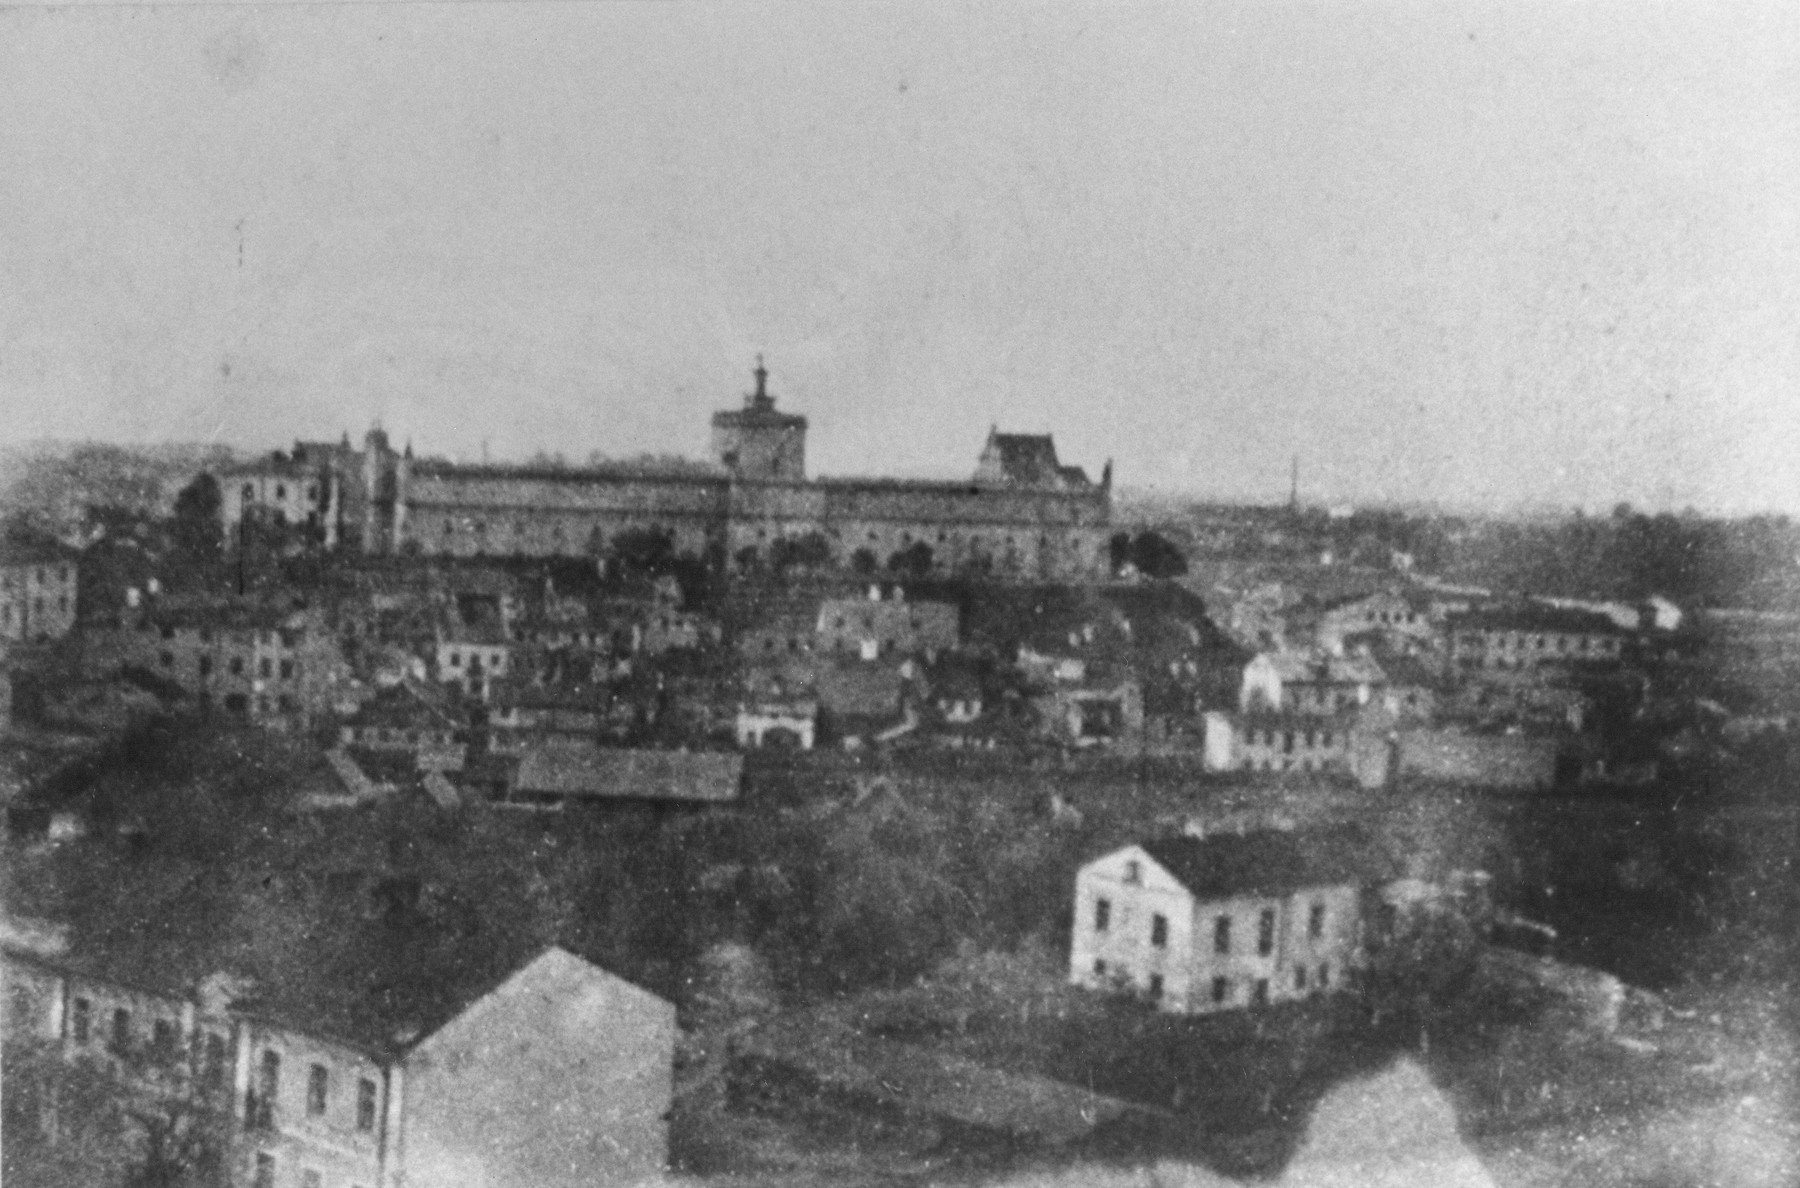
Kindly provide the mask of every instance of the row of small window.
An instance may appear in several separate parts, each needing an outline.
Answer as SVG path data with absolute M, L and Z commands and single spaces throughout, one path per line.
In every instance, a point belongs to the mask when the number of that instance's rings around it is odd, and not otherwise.
M 273 699 L 265 695 L 257 695 L 253 703 L 255 712 L 261 716 L 275 712 L 290 714 L 297 711 L 298 703 L 292 695 L 284 693 Z M 223 698 L 222 703 L 227 711 L 240 714 L 250 712 L 253 702 L 243 693 L 230 693 Z M 197 692 L 197 699 L 200 705 L 209 707 L 212 703 L 212 694 L 204 689 Z
M 1278 731 L 1271 729 L 1252 729 L 1246 733 L 1246 744 L 1252 746 L 1274 746 L 1279 742 L 1284 753 L 1292 753 L 1298 745 L 1308 749 L 1333 747 L 1337 736 L 1331 731 Z
M 0 606 L 0 621 L 10 626 L 14 620 L 15 606 L 11 601 Z M 41 617 L 45 612 L 45 599 L 41 596 L 34 596 L 31 605 L 31 614 Z M 66 594 L 57 598 L 57 614 L 68 614 L 70 601 Z
M 507 653 L 501 651 L 485 652 L 471 651 L 468 654 L 468 661 L 471 668 L 486 666 L 498 671 L 504 668 Z M 455 668 L 463 667 L 464 653 L 452 650 L 448 654 L 448 666 Z
M 296 678 L 300 672 L 299 661 L 292 659 L 282 659 L 277 666 L 270 658 L 264 657 L 257 662 L 257 673 L 260 677 L 286 680 Z M 201 654 L 196 661 L 197 674 L 203 678 L 210 676 L 214 670 L 213 657 Z M 227 668 L 231 675 L 240 676 L 244 674 L 246 666 L 244 657 L 234 656 L 229 658 Z M 176 658 L 172 652 L 165 650 L 159 653 L 159 663 L 165 668 L 174 668 Z
M 295 648 L 298 638 L 298 632 L 291 629 L 272 630 L 250 632 L 253 643 L 260 646 L 278 646 L 284 649 Z M 162 640 L 174 640 L 179 630 L 174 624 L 162 624 L 158 630 Z M 197 632 L 200 643 L 211 643 L 216 631 L 210 627 L 200 627 Z M 153 625 L 146 620 L 139 629 L 147 631 Z
M 1305 992 L 1310 988 L 1322 991 L 1330 989 L 1331 968 L 1329 963 L 1320 963 L 1310 979 L 1308 968 L 1296 965 L 1293 972 L 1294 987 L 1297 992 Z M 1225 1004 L 1233 1001 L 1235 986 L 1232 979 L 1223 976 L 1211 979 L 1210 999 L 1213 1004 Z M 1252 1001 L 1259 1005 L 1268 1003 L 1270 980 L 1264 977 L 1252 980 Z M 1148 979 L 1148 995 L 1153 999 L 1160 999 L 1164 991 L 1164 977 L 1160 974 L 1151 974 Z M 1107 978 L 1109 971 L 1108 962 L 1098 958 L 1093 965 L 1094 975 L 1099 978 Z M 1129 980 L 1129 971 L 1121 966 L 1113 971 L 1115 977 Z
M 259 1152 L 255 1158 L 252 1182 L 252 1188 L 277 1188 L 277 1160 L 275 1155 L 267 1152 Z M 302 1168 L 299 1188 L 325 1188 L 323 1175 L 318 1169 Z M 362 1185 L 352 1185 L 352 1188 L 362 1188 Z
M 88 1045 L 93 1039 L 94 1023 L 92 1002 L 84 996 L 72 999 L 69 1023 L 69 1037 L 76 1045 Z M 121 1006 L 113 1011 L 107 1045 L 110 1050 L 122 1054 L 130 1051 L 135 1041 L 132 1011 Z M 166 1058 L 174 1056 L 178 1043 L 178 1027 L 171 1019 L 158 1018 L 153 1021 L 150 1040 L 152 1052 Z M 224 1054 L 224 1039 L 216 1034 L 208 1034 L 204 1046 L 206 1068 L 222 1077 Z
M 1276 921 L 1276 911 L 1270 907 L 1259 913 L 1257 949 L 1259 955 L 1268 956 L 1273 950 Z M 1214 919 L 1214 953 L 1230 954 L 1233 917 L 1221 914 Z M 1315 903 L 1310 906 L 1308 916 L 1308 936 L 1313 940 L 1323 936 L 1326 919 L 1326 904 Z M 1168 938 L 1168 918 L 1160 913 L 1153 913 L 1151 920 L 1150 944 L 1154 947 L 1166 947 Z M 1109 932 L 1111 920 L 1111 901 L 1103 898 L 1095 900 L 1094 931 Z
M 1572 637 L 1561 635 L 1547 638 L 1543 635 L 1526 636 L 1514 634 L 1484 636 L 1477 634 L 1462 636 L 1460 642 L 1464 648 L 1481 649 L 1490 644 L 1499 650 L 1514 651 L 1525 650 L 1567 652 L 1608 651 L 1611 641 L 1588 636 Z
M 66 584 L 73 580 L 74 572 L 72 567 L 65 565 L 48 569 L 44 567 L 37 567 L 32 571 L 30 580 L 41 586 L 52 580 L 49 575 L 53 573 L 55 581 Z M 16 586 L 12 570 L 0 572 L 0 590 L 11 590 Z
M 241 493 L 244 502 L 254 502 L 257 498 L 256 485 L 247 483 L 242 486 Z M 318 498 L 318 489 L 316 485 L 308 485 L 304 490 L 304 498 L 310 502 L 316 502 Z M 287 501 L 287 488 L 285 484 L 276 484 L 273 498 L 277 501 Z
M 247 1102 L 246 1127 L 267 1129 L 274 1125 L 273 1105 L 278 1100 L 281 1074 L 281 1056 L 275 1050 L 264 1050 L 259 1067 L 257 1083 Z M 322 1117 L 328 1112 L 331 1093 L 331 1071 L 323 1064 L 313 1063 L 308 1070 L 306 1113 L 308 1117 Z M 377 1109 L 377 1085 L 369 1078 L 357 1078 L 355 1126 L 359 1132 L 371 1132 L 375 1129 Z

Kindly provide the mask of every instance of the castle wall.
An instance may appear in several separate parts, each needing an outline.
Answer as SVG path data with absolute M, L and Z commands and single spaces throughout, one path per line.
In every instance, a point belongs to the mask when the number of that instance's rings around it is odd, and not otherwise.
M 674 534 L 677 551 L 733 557 L 748 546 L 765 551 L 775 540 L 818 532 L 830 541 L 839 564 L 865 548 L 883 565 L 894 554 L 922 541 L 932 550 L 934 567 L 945 572 L 980 572 L 1044 580 L 1078 579 L 1105 572 L 1111 503 L 1106 488 L 1083 491 L 1001 488 L 964 483 L 842 479 L 811 482 L 749 482 L 711 475 L 655 475 L 439 466 L 407 475 L 398 519 L 401 544 L 431 556 L 588 556 L 601 554 L 623 531 L 665 528 Z

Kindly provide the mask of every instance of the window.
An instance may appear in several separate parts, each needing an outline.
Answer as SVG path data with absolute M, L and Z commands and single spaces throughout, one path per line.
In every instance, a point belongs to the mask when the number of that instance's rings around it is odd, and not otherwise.
M 286 496 L 286 489 L 284 484 L 278 484 L 276 488 L 276 500 L 285 500 Z
M 279 670 L 279 674 L 282 679 L 292 679 L 295 671 L 295 662 L 290 659 L 284 659 L 280 661 Z
M 251 484 L 246 484 L 242 487 L 241 496 L 244 501 L 253 501 L 255 498 L 255 487 Z
M 164 668 L 172 667 L 174 663 L 174 656 L 169 650 L 164 650 L 159 653 L 159 662 Z
M 115 1052 L 122 1052 L 129 1046 L 131 1035 L 131 1012 L 124 1008 L 114 1010 L 110 1045 Z
M 1326 906 L 1322 903 L 1313 903 L 1310 908 L 1308 922 L 1308 934 L 1310 938 L 1317 939 L 1323 936 L 1326 912 Z
M 1108 929 L 1110 921 L 1110 902 L 1105 899 L 1100 899 L 1095 902 L 1094 927 L 1096 932 L 1103 932 Z
M 217 1088 L 225 1082 L 226 1044 L 223 1036 L 216 1033 L 206 1033 L 204 1047 L 202 1080 L 206 1087 Z
M 329 1073 L 327 1068 L 320 1064 L 313 1064 L 309 1071 L 307 1102 L 307 1111 L 309 1116 L 319 1116 L 326 1112 L 328 1099 Z
M 258 672 L 261 677 L 268 678 L 272 675 L 273 670 L 271 661 L 268 657 L 264 657 L 259 660 L 258 667 Z
M 451 667 L 461 667 L 462 661 L 462 657 L 460 653 L 454 651 L 449 654 L 449 662 Z
M 242 675 L 244 671 L 244 659 L 240 656 L 232 656 L 229 662 L 229 671 L 234 675 Z
M 1167 946 L 1168 938 L 1168 920 L 1163 914 L 1153 914 L 1151 925 L 1151 946 L 1162 948 Z
M 252 1188 L 274 1188 L 275 1182 L 275 1160 L 273 1155 L 259 1151 L 255 1158 Z
M 203 678 L 210 676 L 212 669 L 212 657 L 203 655 L 198 658 L 197 666 L 199 676 Z
M 158 1019 L 153 1022 L 153 1047 L 158 1055 L 164 1057 L 172 1055 L 176 1046 L 176 1027 L 170 1020 Z
M 1259 919 L 1257 951 L 1259 955 L 1266 956 L 1273 952 L 1275 929 L 1275 911 L 1271 909 L 1264 909 L 1261 913 Z
M 1127 884 L 1139 884 L 1142 880 L 1141 863 L 1135 860 L 1131 860 L 1126 862 L 1124 880 Z
M 1104 977 L 1107 971 L 1107 962 L 1103 959 L 1095 959 L 1093 966 L 1093 971 L 1096 977 Z
M 274 1106 L 279 1092 L 280 1066 L 281 1061 L 278 1053 L 272 1050 L 265 1050 L 262 1055 L 258 1081 L 246 1114 L 246 1125 L 267 1128 L 273 1126 Z
M 1307 969 L 1303 966 L 1296 966 L 1294 972 L 1295 991 L 1304 991 L 1307 986 Z
M 1227 915 L 1222 915 L 1215 918 L 1214 931 L 1214 952 L 1220 954 L 1229 954 L 1231 950 L 1231 917 Z
M 376 1106 L 376 1086 L 373 1081 L 364 1078 L 358 1080 L 357 1109 L 357 1130 L 365 1132 L 373 1131 L 375 1126 Z
M 91 1018 L 91 1004 L 87 998 L 79 998 L 74 999 L 71 1022 L 71 1037 L 76 1044 L 87 1044 L 90 1038 Z
M 1164 984 L 1163 976 L 1159 974 L 1152 974 L 1149 979 L 1148 995 L 1153 1001 L 1160 1000 L 1163 994 Z
M 1264 978 L 1256 980 L 1254 987 L 1253 1000 L 1257 1005 L 1266 1005 L 1269 998 L 1269 980 Z
M 1229 979 L 1222 977 L 1216 977 L 1212 980 L 1211 989 L 1211 999 L 1214 1004 L 1223 1004 L 1229 1000 L 1231 988 Z
M 1317 985 L 1321 990 L 1328 989 L 1330 985 L 1330 965 L 1327 963 L 1322 963 L 1318 966 L 1317 977 Z

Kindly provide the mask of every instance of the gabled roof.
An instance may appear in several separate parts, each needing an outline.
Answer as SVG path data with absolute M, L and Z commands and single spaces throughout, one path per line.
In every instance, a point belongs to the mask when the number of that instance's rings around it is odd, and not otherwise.
M 1241 895 L 1279 895 L 1310 887 L 1361 884 L 1393 876 L 1395 864 L 1355 825 L 1310 831 L 1265 831 L 1198 838 L 1187 836 L 1160 839 L 1142 844 L 1147 854 L 1198 899 L 1211 900 Z
M 37 536 L 33 534 L 18 533 L 0 536 L 0 566 L 12 566 L 74 561 L 80 555 L 79 551 L 53 538 Z
M 1031 487 L 1084 488 L 1091 484 L 1081 467 L 1064 467 L 1058 461 L 1052 435 L 1004 434 L 996 430 L 991 431 L 983 453 L 977 476 L 979 480 Z

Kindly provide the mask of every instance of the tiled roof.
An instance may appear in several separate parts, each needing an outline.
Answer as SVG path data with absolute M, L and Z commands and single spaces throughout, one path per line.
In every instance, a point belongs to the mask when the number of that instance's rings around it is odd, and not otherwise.
M 730 801 L 737 797 L 742 768 L 742 755 L 729 752 L 693 752 L 603 748 L 596 745 L 566 746 L 529 750 L 521 760 L 514 788 L 521 793 L 561 795 L 592 799 L 633 799 L 710 802 Z
M 1349 826 L 1314 831 L 1265 831 L 1198 838 L 1185 836 L 1146 842 L 1143 850 L 1198 899 L 1211 900 L 1240 895 L 1279 895 L 1310 887 L 1360 884 L 1393 876 L 1393 861 L 1379 850 L 1359 827 Z

